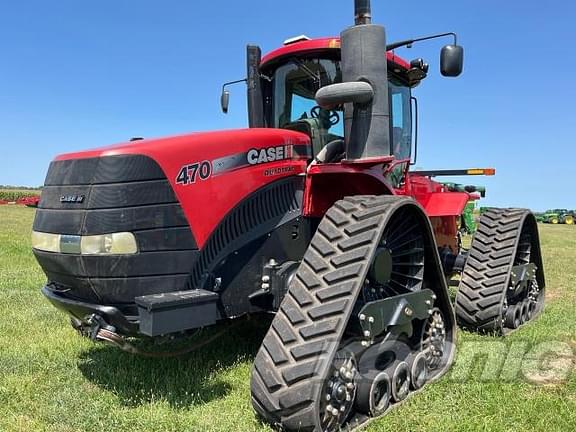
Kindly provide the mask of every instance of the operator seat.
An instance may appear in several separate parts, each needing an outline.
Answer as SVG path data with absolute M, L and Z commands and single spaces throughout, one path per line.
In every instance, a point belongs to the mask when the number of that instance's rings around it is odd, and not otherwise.
M 337 139 L 331 141 L 324 146 L 316 155 L 314 159 L 316 163 L 331 163 L 338 162 L 342 160 L 345 154 L 345 143 L 343 139 Z

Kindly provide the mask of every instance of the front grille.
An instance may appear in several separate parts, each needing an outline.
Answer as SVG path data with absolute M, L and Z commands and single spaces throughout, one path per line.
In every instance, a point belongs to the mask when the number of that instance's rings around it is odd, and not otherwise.
M 168 181 L 158 164 L 150 158 L 140 155 L 123 155 L 51 162 L 34 223 L 34 230 L 49 233 L 79 235 L 92 235 L 126 231 L 134 233 L 137 241 L 139 253 L 132 255 L 86 256 L 34 251 L 35 255 L 50 281 L 65 287 L 75 297 L 106 304 L 130 303 L 137 296 L 173 291 L 186 288 L 190 272 L 198 256 L 197 246 L 182 209 Z M 68 202 L 64 197 L 81 197 L 80 202 Z

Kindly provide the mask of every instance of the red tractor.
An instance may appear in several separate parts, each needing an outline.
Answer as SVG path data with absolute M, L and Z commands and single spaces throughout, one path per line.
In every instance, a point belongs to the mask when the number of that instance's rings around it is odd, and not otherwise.
M 535 217 L 527 209 L 491 209 L 482 216 L 470 250 L 463 250 L 458 241 L 457 223 L 469 199 L 478 198 L 472 189 L 453 191 L 430 178 L 436 175 L 491 174 L 490 170 L 410 171 L 415 145 L 417 106 L 411 92 L 427 76 L 428 66 L 420 59 L 407 62 L 394 54 L 393 49 L 434 37 L 453 35 L 455 42 L 441 49 L 441 74 L 455 77 L 462 72 L 463 50 L 452 33 L 387 44 L 383 26 L 371 24 L 369 1 L 355 0 L 355 25 L 334 39 L 294 39 L 261 59 L 259 47 L 248 46 L 247 73 L 249 129 L 142 140 L 57 157 L 50 165 L 33 229 L 34 253 L 49 281 L 41 292 L 56 306 L 72 316 L 72 324 L 95 339 L 155 337 L 185 332 L 244 315 L 266 312 L 276 314 L 255 359 L 251 383 L 252 404 L 261 418 L 288 431 L 333 431 L 352 428 L 381 415 L 428 383 L 441 377 L 452 363 L 456 348 L 453 346 L 457 321 L 467 329 L 504 334 L 534 318 L 543 309 L 544 277 Z M 456 273 L 462 274 L 453 309 L 446 279 Z M 229 93 L 223 92 L 222 107 L 227 110 Z

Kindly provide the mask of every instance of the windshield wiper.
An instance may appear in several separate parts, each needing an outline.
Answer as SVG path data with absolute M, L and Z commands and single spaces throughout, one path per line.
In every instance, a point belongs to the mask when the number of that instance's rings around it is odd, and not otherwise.
M 312 78 L 314 79 L 314 80 L 318 85 L 319 88 L 320 86 L 320 82 L 321 82 L 319 74 L 315 74 L 312 70 L 307 67 L 302 60 L 299 59 L 295 57 L 289 60 L 289 62 L 294 63 Z

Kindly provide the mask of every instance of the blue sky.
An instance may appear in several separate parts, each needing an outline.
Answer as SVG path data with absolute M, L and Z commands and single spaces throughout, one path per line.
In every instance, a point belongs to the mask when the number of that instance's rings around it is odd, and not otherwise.
M 352 21 L 352 0 L 234 1 L 200 1 L 102 0 L 95 2 L 60 0 L 55 2 L 25 0 L 1 3 L 0 9 L 0 184 L 41 185 L 49 162 L 56 154 L 123 141 L 133 136 L 155 137 L 194 131 L 243 127 L 246 123 L 244 86 L 233 87 L 229 115 L 220 114 L 219 95 L 221 83 L 245 76 L 245 43 L 259 43 L 266 52 L 280 45 L 284 39 L 301 33 L 313 37 L 336 35 Z M 537 210 L 555 207 L 576 208 L 575 179 L 576 148 L 574 138 L 576 88 L 572 78 L 575 69 L 576 7 L 572 2 L 555 0 L 518 2 L 457 0 L 410 2 L 410 13 L 405 2 L 372 0 L 374 21 L 386 24 L 389 41 L 455 30 L 465 48 L 465 72 L 459 79 L 443 79 L 438 72 L 438 53 L 444 41 L 424 43 L 397 52 L 408 58 L 422 57 L 431 64 L 429 77 L 415 91 L 420 107 L 420 139 L 418 167 L 429 169 L 494 166 L 497 170 L 497 177 L 463 179 L 489 187 L 485 205 L 530 207 Z

